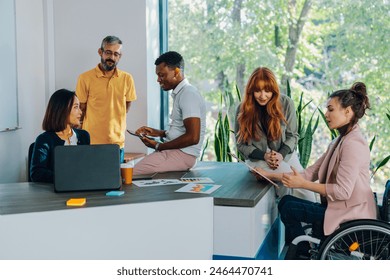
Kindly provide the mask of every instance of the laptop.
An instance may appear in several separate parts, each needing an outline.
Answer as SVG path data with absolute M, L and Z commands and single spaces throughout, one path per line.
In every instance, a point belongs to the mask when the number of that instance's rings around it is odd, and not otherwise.
M 120 155 L 119 146 L 115 144 L 100 144 L 98 145 L 57 146 L 54 150 L 54 188 L 55 192 L 93 191 L 100 190 L 118 190 L 121 186 L 120 163 Z

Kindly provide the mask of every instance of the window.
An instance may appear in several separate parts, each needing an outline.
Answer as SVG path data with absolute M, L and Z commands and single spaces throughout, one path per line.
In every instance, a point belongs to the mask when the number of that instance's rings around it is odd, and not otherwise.
M 291 93 L 296 105 L 302 92 L 305 104 L 312 100 L 305 113 L 306 123 L 314 112 L 314 119 L 319 118 L 319 124 L 314 136 L 310 164 L 323 153 L 331 138 L 325 123 L 318 112 L 317 107 L 324 111 L 327 95 L 337 89 L 348 88 L 356 81 L 366 82 L 372 108 L 360 124 L 369 142 L 376 136 L 371 154 L 373 171 L 390 152 L 387 144 L 390 136 L 390 106 L 388 90 L 390 86 L 390 50 L 387 32 L 390 28 L 390 0 L 377 0 L 373 1 L 357 0 L 336 1 L 284 0 L 168 0 L 169 35 L 168 49 L 180 52 L 187 63 L 185 72 L 191 83 L 199 88 L 210 106 L 208 121 L 207 136 L 210 144 L 205 152 L 204 160 L 215 160 L 215 152 L 213 147 L 215 122 L 220 108 L 228 116 L 233 126 L 235 106 L 239 103 L 235 88 L 242 92 L 249 74 L 258 66 L 265 66 L 273 70 L 279 79 L 282 92 L 286 91 L 287 80 L 291 87 Z M 380 169 L 375 175 L 375 184 L 379 187 L 383 188 L 385 179 L 390 177 L 389 167 Z M 221 96 L 225 96 L 225 103 L 220 104 Z M 232 138 L 229 145 L 234 146 Z

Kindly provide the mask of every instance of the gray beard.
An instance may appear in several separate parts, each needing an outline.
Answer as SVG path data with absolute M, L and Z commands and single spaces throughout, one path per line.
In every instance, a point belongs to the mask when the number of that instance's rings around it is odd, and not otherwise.
M 102 58 L 101 60 L 101 64 L 104 70 L 107 71 L 112 71 L 114 68 L 115 70 L 116 64 L 115 62 L 112 66 L 109 66 Z

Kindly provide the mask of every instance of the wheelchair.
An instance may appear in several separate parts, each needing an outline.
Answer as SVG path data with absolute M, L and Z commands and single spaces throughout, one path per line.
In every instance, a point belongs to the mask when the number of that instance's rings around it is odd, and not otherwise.
M 297 254 L 298 244 L 303 241 L 308 241 L 311 248 L 309 251 L 310 256 L 309 259 L 320 260 L 390 260 L 390 180 L 388 180 L 385 187 L 382 205 L 378 206 L 378 219 L 361 219 L 349 221 L 344 223 L 334 232 L 330 235 L 325 237 L 323 240 L 316 238 L 310 225 L 306 226 L 305 231 L 307 235 L 298 236 L 291 243 L 286 254 L 286 259 L 298 259 Z

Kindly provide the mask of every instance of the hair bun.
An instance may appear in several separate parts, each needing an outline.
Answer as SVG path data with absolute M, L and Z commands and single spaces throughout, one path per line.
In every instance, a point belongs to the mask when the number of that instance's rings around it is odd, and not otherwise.
M 352 85 L 351 90 L 352 90 L 359 94 L 364 95 L 362 96 L 366 96 L 367 95 L 366 86 L 364 83 L 360 82 L 356 82 Z
M 357 82 L 352 85 L 351 89 L 355 94 L 358 99 L 362 101 L 361 102 L 360 108 L 356 113 L 358 117 L 359 118 L 363 117 L 364 114 L 366 109 L 370 109 L 370 102 L 368 99 L 367 93 L 367 89 L 365 84 L 361 82 Z

